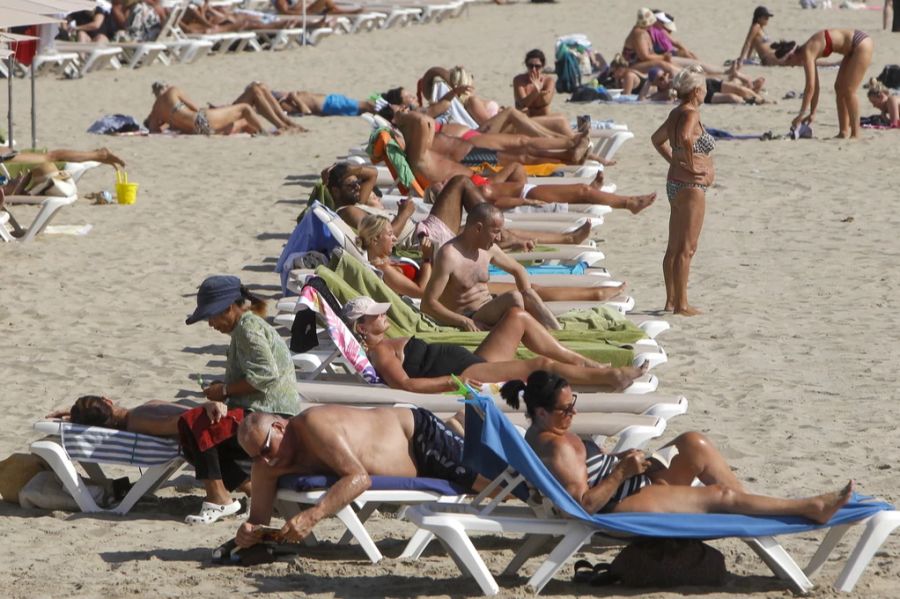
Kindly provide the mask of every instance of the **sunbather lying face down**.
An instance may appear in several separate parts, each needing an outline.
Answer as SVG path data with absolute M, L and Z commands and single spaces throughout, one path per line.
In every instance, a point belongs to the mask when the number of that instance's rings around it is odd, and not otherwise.
M 422 393 L 441 393 L 457 388 L 451 374 L 476 383 L 500 382 L 525 376 L 536 370 L 544 369 L 564 374 L 581 385 L 619 391 L 623 390 L 646 371 L 645 367 L 630 367 L 614 368 L 597 363 L 563 346 L 526 312 L 518 308 L 509 309 L 473 353 L 461 346 L 441 343 L 427 343 L 414 337 L 388 338 L 386 334 L 390 326 L 385 315 L 391 304 L 379 304 L 364 296 L 350 301 L 344 306 L 344 319 L 354 323 L 354 329 L 361 337 L 373 366 L 390 387 Z M 525 361 L 516 359 L 516 352 L 520 342 L 539 356 Z
M 568 430 L 577 414 L 577 399 L 566 380 L 552 373 L 539 371 L 530 375 L 526 383 L 521 380 L 507 382 L 500 392 L 512 407 L 517 408 L 524 401 L 531 423 L 525 438 L 548 468 L 587 512 L 664 512 L 687 513 L 731 513 L 753 515 L 789 515 L 806 517 L 818 523 L 826 523 L 836 511 L 850 499 L 853 488 L 852 481 L 839 491 L 801 499 L 785 499 L 749 494 L 711 440 L 701 433 L 691 432 L 680 435 L 665 447 L 674 447 L 678 452 L 667 467 L 639 450 L 631 450 L 615 455 L 603 454 L 594 444 L 590 448 L 577 436 Z M 695 477 L 706 486 L 691 487 Z
M 105 397 L 88 395 L 79 397 L 70 409 L 56 410 L 46 416 L 50 418 L 63 418 L 77 424 L 110 428 L 136 433 L 161 436 L 178 436 L 177 422 L 180 416 L 191 408 L 174 403 L 161 401 L 150 401 L 134 408 L 128 409 Z
M 431 412 L 418 408 L 381 408 L 369 409 L 331 405 L 310 408 L 289 420 L 262 413 L 251 414 L 243 420 L 238 433 L 239 443 L 253 460 L 252 475 L 253 498 L 249 519 L 237 530 L 236 541 L 242 547 L 251 546 L 260 540 L 253 532 L 257 525 L 269 524 L 279 476 L 287 474 L 332 475 L 339 477 L 317 504 L 289 519 L 281 530 L 285 541 L 298 541 L 310 533 L 318 521 L 334 514 L 348 505 L 371 485 L 369 476 L 422 477 L 447 479 L 466 489 L 479 490 L 487 484 L 483 478 L 462 465 L 462 438 L 453 433 Z

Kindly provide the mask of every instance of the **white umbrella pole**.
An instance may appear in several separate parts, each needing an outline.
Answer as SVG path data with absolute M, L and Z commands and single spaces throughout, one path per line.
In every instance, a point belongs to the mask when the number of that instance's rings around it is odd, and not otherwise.
M 31 132 L 32 142 L 31 149 L 37 149 L 36 132 L 36 124 L 35 81 L 35 71 L 34 62 L 33 60 L 30 66 L 31 84 Z
M 302 4 L 302 24 L 304 33 L 302 39 L 302 46 L 306 47 L 308 34 L 307 25 L 307 5 L 305 0 L 301 0 Z
M 12 107 L 13 101 L 13 93 L 14 61 L 13 56 L 11 53 L 8 58 L 8 133 L 7 137 L 9 150 L 13 150 L 13 111 Z

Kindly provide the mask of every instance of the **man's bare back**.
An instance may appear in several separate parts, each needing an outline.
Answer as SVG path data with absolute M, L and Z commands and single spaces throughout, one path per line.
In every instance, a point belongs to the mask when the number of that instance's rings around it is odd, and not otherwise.
M 284 443 L 290 443 L 292 460 L 286 463 L 275 460 L 268 463 L 254 462 L 254 469 L 258 468 L 269 477 L 275 478 L 286 473 L 327 475 L 339 474 L 327 460 L 345 453 L 359 461 L 369 475 L 415 477 L 417 472 L 410 445 L 414 426 L 412 414 L 408 408 L 387 408 L 365 409 L 341 406 L 322 406 L 308 409 L 290 420 L 285 433 Z
M 126 431 L 161 436 L 178 436 L 178 424 L 179 417 L 192 408 L 169 402 L 154 400 L 141 405 L 128 411 Z

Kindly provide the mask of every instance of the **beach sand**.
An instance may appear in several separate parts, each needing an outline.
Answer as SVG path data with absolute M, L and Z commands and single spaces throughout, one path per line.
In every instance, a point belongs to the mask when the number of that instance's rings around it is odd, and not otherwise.
M 152 103 L 149 83 L 160 78 L 183 87 L 199 103 L 231 101 L 253 79 L 275 88 L 338 92 L 360 97 L 401 84 L 410 87 L 429 66 L 463 64 L 475 74 L 478 93 L 506 104 L 513 100 L 510 82 L 527 50 L 539 46 L 550 56 L 557 35 L 585 32 L 608 60 L 620 49 L 639 5 L 621 0 L 567 0 L 555 5 L 472 6 L 464 17 L 434 25 L 332 38 L 309 50 L 207 58 L 196 64 L 95 73 L 76 81 L 38 79 L 39 146 L 84 148 L 107 146 L 127 160 L 129 178 L 141 186 L 134 206 L 96 206 L 83 199 L 61 213 L 54 224 L 93 224 L 88 236 L 44 236 L 34 243 L 0 246 L 0 404 L 5 415 L 0 456 L 28 449 L 34 420 L 86 393 L 102 393 L 129 406 L 149 400 L 198 400 L 192 373 L 221 377 L 227 338 L 204 325 L 184 326 L 200 280 L 212 273 L 235 273 L 268 299 L 279 297 L 274 263 L 317 174 L 350 146 L 364 142 L 368 130 L 360 118 L 304 118 L 305 135 L 251 138 L 100 138 L 84 132 L 103 113 L 126 113 L 143 120 Z M 867 131 L 859 143 L 827 140 L 837 132 L 832 84 L 837 69 L 824 69 L 815 141 L 720 141 L 715 156 L 719 180 L 707 195 L 706 220 L 691 278 L 690 300 L 707 313 L 692 320 L 669 316 L 674 328 L 660 337 L 670 361 L 657 370 L 663 394 L 683 393 L 691 401 L 689 413 L 670 422 L 665 439 L 692 428 L 710 434 L 752 490 L 796 497 L 838 488 L 853 477 L 860 492 L 896 501 L 900 487 L 894 398 L 900 321 L 895 294 L 900 290 L 897 195 L 897 131 Z M 181 521 L 199 509 L 202 493 L 184 474 L 125 518 L 24 510 L 9 503 L 0 504 L 0 587 L 8 597 L 190 597 L 239 595 L 342 597 L 478 595 L 478 588 L 435 546 L 416 564 L 395 560 L 413 526 L 382 515 L 371 526 L 387 559 L 372 566 L 357 547 L 326 545 L 292 561 L 245 569 L 210 566 L 209 550 L 231 537 L 238 524 L 233 520 L 193 529 Z M 659 192 L 656 204 L 638 216 L 613 213 L 601 230 L 607 268 L 631 284 L 639 314 L 657 314 L 665 302 L 660 263 L 666 242 L 668 209 L 664 194 L 665 165 L 648 140 L 669 106 L 569 105 L 557 98 L 556 110 L 626 122 L 635 134 L 606 176 L 625 193 Z M 657 3 L 677 17 L 679 38 L 713 65 L 738 55 L 755 3 L 746 0 Z M 900 55 L 900 36 L 882 32 L 880 11 L 801 11 L 796 2 L 776 3 L 769 35 L 801 41 L 823 26 L 867 29 L 877 43 L 869 77 Z M 780 100 L 787 91 L 803 89 L 799 68 L 745 68 L 752 75 L 764 74 L 775 106 L 703 106 L 704 124 L 738 133 L 786 132 L 800 100 Z M 744 544 L 732 540 L 712 542 L 725 552 L 731 576 L 726 587 L 703 595 L 786 597 L 788 593 Z M 895 598 L 900 577 L 896 537 L 875 556 L 853 595 Z M 491 567 L 499 572 L 519 541 L 491 535 L 476 542 Z M 547 597 L 634 592 L 576 586 L 570 582 L 571 562 L 542 593 Z M 28 140 L 28 85 L 15 80 L 16 139 Z M 113 172 L 106 167 L 89 172 L 78 185 L 81 194 L 113 187 Z M 787 537 L 783 544 L 804 563 L 822 532 Z M 540 562 L 531 560 L 518 578 L 500 578 L 503 596 L 525 596 L 524 583 Z M 817 596 L 827 596 L 842 563 L 834 560 L 819 574 Z M 316 532 L 334 541 L 340 527 L 327 521 Z M 862 114 L 874 114 L 861 89 Z M 850 552 L 846 543 L 834 555 L 842 560 Z

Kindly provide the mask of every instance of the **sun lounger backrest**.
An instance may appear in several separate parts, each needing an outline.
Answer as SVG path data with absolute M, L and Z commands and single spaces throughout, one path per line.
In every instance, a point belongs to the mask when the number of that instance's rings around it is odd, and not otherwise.
M 457 97 L 451 98 L 449 111 L 450 117 L 449 122 L 460 124 L 475 130 L 479 129 L 479 123 L 472 117 Z M 436 103 L 450 91 L 449 85 L 440 79 L 436 79 L 432 88 L 431 103 Z
M 352 366 L 360 377 L 369 384 L 378 384 L 382 382 L 368 358 L 364 350 L 348 327 L 332 309 L 316 289 L 310 286 L 305 286 L 301 291 L 299 301 L 318 314 L 325 325 L 328 334 L 348 364 Z
M 140 467 L 150 467 L 168 463 L 179 455 L 179 445 L 175 439 L 139 434 L 101 427 L 87 426 L 70 423 L 59 423 L 59 431 L 63 447 L 72 460 L 94 463 L 119 464 L 127 464 Z
M 827 525 L 819 525 L 799 516 L 749 516 L 734 514 L 617 513 L 589 515 L 582 507 L 564 488 L 538 457 L 512 424 L 489 397 L 478 396 L 471 399 L 466 409 L 466 438 L 464 463 L 482 474 L 490 477 L 501 462 L 507 464 L 520 474 L 557 508 L 569 516 L 595 525 L 600 528 L 625 534 L 654 537 L 709 539 L 728 537 L 759 537 L 798 533 L 825 527 L 851 523 L 870 517 L 883 510 L 892 510 L 894 506 L 854 494 L 854 498 L 835 515 Z

